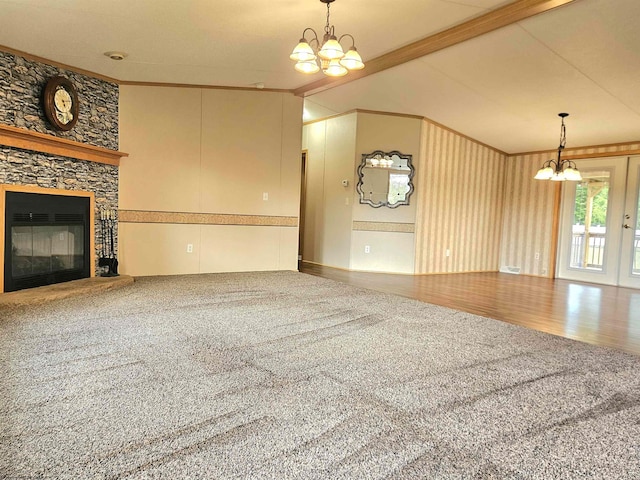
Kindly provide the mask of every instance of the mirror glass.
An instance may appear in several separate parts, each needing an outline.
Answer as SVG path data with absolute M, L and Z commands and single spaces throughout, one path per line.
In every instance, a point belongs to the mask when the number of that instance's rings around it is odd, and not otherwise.
M 395 208 L 401 205 L 409 205 L 409 198 L 414 188 L 412 181 L 414 174 L 414 168 L 411 162 L 412 156 L 403 154 L 397 151 L 385 152 L 377 150 L 369 154 L 363 154 L 361 163 L 358 169 L 359 180 L 357 186 L 361 204 L 368 204 L 375 208 L 386 206 L 390 208 Z

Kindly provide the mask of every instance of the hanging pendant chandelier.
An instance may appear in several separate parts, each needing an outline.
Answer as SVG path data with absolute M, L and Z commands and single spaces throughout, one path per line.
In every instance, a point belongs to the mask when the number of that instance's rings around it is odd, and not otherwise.
M 355 45 L 355 41 L 352 35 L 344 34 L 338 39 L 335 34 L 335 28 L 330 23 L 330 4 L 336 0 L 319 0 L 327 5 L 327 14 L 322 43 L 320 43 L 316 31 L 312 28 L 308 27 L 304 29 L 302 37 L 290 56 L 296 63 L 294 68 L 301 73 L 314 74 L 321 70 L 325 75 L 335 77 L 344 76 L 351 70 L 359 70 L 365 67 Z M 341 42 L 346 37 L 351 38 L 351 46 L 345 54 Z M 309 35 L 310 39 L 307 39 L 307 32 L 311 32 L 314 36 Z
M 534 178 L 540 180 L 565 181 L 565 180 L 574 181 L 581 181 L 582 177 L 574 162 L 570 160 L 561 160 L 561 155 L 566 143 L 566 128 L 564 120 L 570 114 L 566 113 L 558 113 L 562 120 L 561 124 L 560 143 L 558 149 L 557 160 L 550 159 L 544 163 L 537 173 Z

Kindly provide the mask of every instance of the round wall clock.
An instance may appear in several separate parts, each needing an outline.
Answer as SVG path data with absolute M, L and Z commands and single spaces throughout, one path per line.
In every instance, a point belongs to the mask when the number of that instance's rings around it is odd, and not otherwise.
M 75 88 L 70 80 L 61 76 L 57 76 L 49 79 L 46 84 L 43 91 L 43 106 L 46 117 L 54 128 L 63 131 L 68 131 L 74 127 L 78 119 L 79 105 L 77 93 Z

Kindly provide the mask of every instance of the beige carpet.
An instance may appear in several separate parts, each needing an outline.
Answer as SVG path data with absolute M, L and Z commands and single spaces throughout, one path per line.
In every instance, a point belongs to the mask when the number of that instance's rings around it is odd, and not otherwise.
M 294 272 L 143 278 L 121 289 L 34 306 L 0 309 L 0 479 L 68 478 L 345 479 L 640 479 L 640 358 L 479 317 Z

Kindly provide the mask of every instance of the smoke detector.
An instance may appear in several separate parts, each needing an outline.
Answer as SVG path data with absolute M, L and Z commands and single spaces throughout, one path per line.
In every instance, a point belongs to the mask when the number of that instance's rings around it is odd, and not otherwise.
M 103 54 L 113 60 L 119 61 L 124 59 L 128 55 L 124 52 L 110 51 Z

